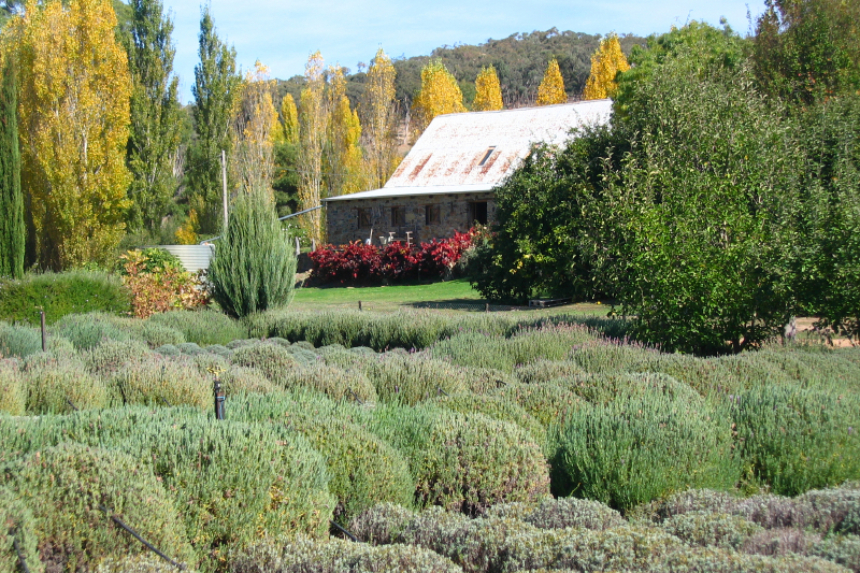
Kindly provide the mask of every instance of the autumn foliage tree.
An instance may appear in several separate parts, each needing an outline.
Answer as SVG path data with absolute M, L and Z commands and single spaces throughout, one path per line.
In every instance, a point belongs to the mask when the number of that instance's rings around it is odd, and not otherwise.
M 329 196 L 335 196 L 359 191 L 363 185 L 362 176 L 362 150 L 360 146 L 361 128 L 358 113 L 352 109 L 346 93 L 346 82 L 342 67 L 336 66 L 329 70 L 328 107 L 330 114 L 328 125 L 328 143 L 326 157 L 326 162 Z
M 301 94 L 299 122 L 300 144 L 298 162 L 300 179 L 299 196 L 302 208 L 308 209 L 319 205 L 324 193 L 324 150 L 326 142 L 328 116 L 325 93 L 325 80 L 323 72 L 324 59 L 318 51 L 311 55 L 306 65 L 305 76 L 306 84 Z M 319 240 L 322 235 L 322 220 L 318 211 L 310 212 L 307 218 L 308 233 L 311 238 Z
M 23 186 L 27 190 L 26 209 L 29 215 L 29 259 L 44 267 L 58 269 L 79 266 L 91 261 L 106 261 L 123 235 L 128 204 L 126 193 L 130 178 L 125 162 L 129 128 L 129 104 L 131 89 L 127 55 L 115 38 L 116 16 L 109 0 L 77 0 L 66 5 L 59 0 L 30 1 L 21 15 L 14 18 L 8 30 L 20 65 L 20 88 L 19 107 Z
M 565 91 L 564 83 L 558 63 L 556 59 L 552 59 L 549 63 L 542 81 L 538 90 L 538 98 L 536 103 L 540 106 L 558 104 L 567 102 L 567 95 Z
M 247 72 L 242 86 L 238 112 L 234 122 L 234 141 L 231 166 L 235 174 L 234 178 L 244 192 L 253 189 L 271 191 L 274 168 L 274 142 L 277 137 L 278 121 L 278 113 L 274 103 L 272 94 L 275 82 L 269 78 L 269 69 L 257 60 L 253 71 Z
M 473 104 L 473 111 L 490 111 L 503 109 L 503 104 L 500 84 L 498 76 L 494 66 L 490 66 L 482 69 L 476 79 L 476 95 Z
M 463 103 L 463 95 L 456 80 L 440 60 L 431 60 L 421 71 L 421 89 L 413 104 L 413 111 L 415 115 L 417 126 L 417 134 L 423 132 L 433 119 L 439 115 L 454 113 L 459 113 L 467 111 Z
M 359 109 L 364 135 L 367 185 L 373 189 L 382 187 L 392 173 L 397 160 L 396 141 L 397 107 L 395 97 L 395 86 L 396 72 L 392 61 L 380 47 L 367 72 L 367 86 Z
M 280 132 L 276 137 L 276 141 L 292 144 L 297 144 L 299 140 L 299 124 L 297 107 L 294 98 L 288 92 L 282 100 L 279 127 Z
M 617 35 L 613 34 L 601 41 L 597 51 L 591 57 L 591 72 L 586 84 L 584 95 L 585 100 L 612 98 L 616 95 L 618 88 L 616 77 L 618 73 L 628 71 L 630 66 L 622 50 Z

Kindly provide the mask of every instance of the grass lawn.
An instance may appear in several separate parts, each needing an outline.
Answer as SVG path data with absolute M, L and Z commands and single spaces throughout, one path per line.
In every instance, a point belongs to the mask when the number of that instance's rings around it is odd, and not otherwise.
M 291 308 L 298 310 L 318 310 L 340 308 L 357 308 L 360 300 L 363 309 L 381 312 L 392 312 L 402 308 L 425 308 L 440 310 L 472 312 L 486 310 L 486 300 L 482 298 L 478 292 L 473 290 L 465 278 L 449 281 L 418 285 L 405 285 L 366 287 L 310 287 L 297 289 Z M 591 303 L 578 303 L 545 310 L 529 310 L 536 313 L 578 312 L 584 314 L 606 314 L 607 308 L 603 305 Z M 490 311 L 527 310 L 527 307 L 515 307 L 491 304 Z

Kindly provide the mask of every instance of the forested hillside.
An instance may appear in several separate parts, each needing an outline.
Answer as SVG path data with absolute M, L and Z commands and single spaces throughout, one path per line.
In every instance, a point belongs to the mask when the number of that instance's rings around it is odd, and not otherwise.
M 397 74 L 395 82 L 396 96 L 404 112 L 421 88 L 421 70 L 431 58 L 440 60 L 459 82 L 467 107 L 471 105 L 475 95 L 475 79 L 482 68 L 493 64 L 498 73 L 504 102 L 506 108 L 535 104 L 537 90 L 550 59 L 556 58 L 562 73 L 566 90 L 570 97 L 577 98 L 581 96 L 591 67 L 591 56 L 599 46 L 601 36 L 569 31 L 560 31 L 553 28 L 547 31 L 536 31 L 529 33 L 517 33 L 500 40 L 489 39 L 485 44 L 446 46 L 438 47 L 430 55 L 395 59 L 394 64 Z M 367 77 L 364 66 L 347 75 L 347 94 L 354 105 L 362 98 Z M 295 76 L 279 83 L 279 94 L 291 93 L 298 102 L 305 76 Z M 626 55 L 636 43 L 644 45 L 646 39 L 633 35 L 620 35 L 619 39 Z

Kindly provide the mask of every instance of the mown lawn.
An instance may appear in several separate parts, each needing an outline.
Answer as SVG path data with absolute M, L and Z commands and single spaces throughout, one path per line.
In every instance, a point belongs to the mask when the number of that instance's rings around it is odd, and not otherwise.
M 307 310 L 341 308 L 357 308 L 360 300 L 363 309 L 384 312 L 394 311 L 404 307 L 470 312 L 486 310 L 487 301 L 481 297 L 477 291 L 473 290 L 466 278 L 429 284 L 364 287 L 345 287 L 341 286 L 321 287 L 307 287 L 297 289 L 291 308 L 298 310 Z M 602 304 L 588 303 L 580 303 L 552 308 L 551 312 L 580 312 L 584 314 L 605 314 L 608 308 Z M 527 307 L 519 307 L 491 304 L 490 311 L 527 310 Z M 531 310 L 530 312 L 549 312 L 542 310 Z

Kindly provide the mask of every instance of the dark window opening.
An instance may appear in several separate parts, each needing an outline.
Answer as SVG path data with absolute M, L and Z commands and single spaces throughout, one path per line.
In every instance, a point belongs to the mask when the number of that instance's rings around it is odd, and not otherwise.
M 391 207 L 391 225 L 394 227 L 400 227 L 405 226 L 405 212 L 404 207 L 401 206 Z
M 479 166 L 483 166 L 489 159 L 494 152 L 495 150 L 495 146 L 491 146 L 488 150 L 483 158 L 479 164 Z
M 474 202 L 469 204 L 469 215 L 470 225 L 476 223 L 483 225 L 487 225 L 488 218 L 487 201 L 482 202 Z
M 441 210 L 439 205 L 426 205 L 425 208 L 425 225 L 436 225 L 440 224 L 441 215 L 440 217 Z
M 369 209 L 358 209 L 358 220 L 359 228 L 371 228 L 371 214 Z

